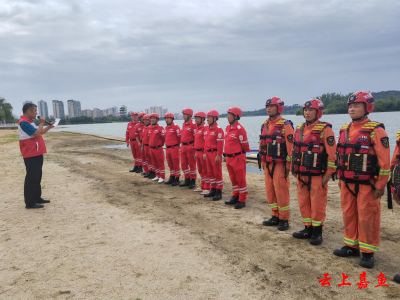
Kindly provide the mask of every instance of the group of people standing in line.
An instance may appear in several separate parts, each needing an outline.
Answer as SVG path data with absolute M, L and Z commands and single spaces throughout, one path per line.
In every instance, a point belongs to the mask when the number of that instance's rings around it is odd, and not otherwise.
M 258 158 L 260 166 L 264 169 L 266 195 L 272 214 L 271 218 L 264 221 L 263 225 L 284 231 L 289 229 L 290 210 L 289 179 L 290 172 L 296 178 L 297 196 L 304 228 L 293 233 L 293 238 L 306 239 L 313 245 L 320 245 L 323 241 L 322 230 L 326 216 L 328 182 L 332 178 L 339 177 L 338 185 L 341 191 L 341 201 L 344 225 L 344 247 L 334 250 L 334 255 L 341 257 L 361 256 L 360 266 L 371 269 L 374 265 L 374 253 L 379 250 L 380 236 L 381 199 L 388 182 L 390 183 L 388 193 L 392 193 L 396 202 L 400 205 L 400 131 L 397 135 L 396 146 L 391 162 L 390 157 L 389 139 L 382 123 L 372 121 L 367 117 L 374 109 L 374 99 L 371 93 L 363 91 L 352 94 L 347 100 L 349 117 L 353 120 L 341 128 L 337 143 L 330 123 L 321 121 L 324 107 L 320 99 L 310 99 L 303 104 L 303 115 L 306 121 L 294 128 L 292 122 L 280 116 L 284 110 L 284 103 L 280 97 L 272 97 L 266 101 L 266 110 L 269 117 L 261 126 Z M 244 207 L 248 193 L 246 181 L 246 152 L 250 152 L 246 131 L 239 122 L 243 111 L 237 107 L 232 107 L 227 110 L 229 124 L 224 131 L 218 124 L 219 114 L 216 110 L 210 110 L 207 114 L 187 108 L 182 111 L 184 120 L 182 128 L 174 124 L 174 114 L 166 113 L 164 117 L 167 126 L 164 128 L 158 124 L 159 114 L 131 113 L 132 121 L 128 125 L 126 135 L 127 146 L 131 147 L 135 165 L 131 172 L 142 173 L 144 177 L 166 184 L 194 189 L 198 170 L 201 178 L 200 187 L 194 190 L 216 201 L 222 199 L 223 180 L 222 175 L 222 156 L 226 156 L 226 164 L 232 184 L 233 196 L 224 204 L 233 205 L 236 210 Z M 170 173 L 169 181 L 165 181 L 164 144 Z M 184 182 L 180 183 L 181 168 L 184 175 Z M 400 273 L 393 279 L 400 283 Z

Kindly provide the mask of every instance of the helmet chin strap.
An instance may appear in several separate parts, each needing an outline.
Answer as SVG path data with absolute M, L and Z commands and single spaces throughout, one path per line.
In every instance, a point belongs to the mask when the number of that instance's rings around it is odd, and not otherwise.
M 360 121 L 365 119 L 366 117 L 367 119 L 367 114 L 365 114 L 365 115 L 359 118 L 352 118 L 352 121 Z
M 272 116 L 268 116 L 271 118 L 273 118 L 279 115 L 280 115 L 279 111 L 278 113 Z
M 228 122 L 231 126 L 233 124 L 237 121 L 237 117 L 238 116 L 234 115 L 234 119 L 233 122 L 229 122 L 228 120 Z
M 309 125 L 313 123 L 317 120 L 319 119 L 317 118 L 313 119 L 315 120 L 310 121 L 306 121 L 307 124 Z

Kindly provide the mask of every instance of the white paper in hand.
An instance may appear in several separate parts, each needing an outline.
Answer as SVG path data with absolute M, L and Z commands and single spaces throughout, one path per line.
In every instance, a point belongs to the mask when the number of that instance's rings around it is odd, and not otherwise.
M 61 120 L 57 118 L 56 120 L 55 118 L 55 122 L 52 126 L 56 127 L 56 125 L 57 127 L 60 121 Z

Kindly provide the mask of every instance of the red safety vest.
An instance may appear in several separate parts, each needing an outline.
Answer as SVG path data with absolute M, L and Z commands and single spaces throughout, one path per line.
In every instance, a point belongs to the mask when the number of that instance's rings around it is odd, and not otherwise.
M 305 139 L 303 139 L 303 132 L 305 124 L 303 123 L 298 126 L 295 133 L 295 141 L 294 141 L 292 169 L 293 174 L 312 176 L 323 175 L 327 168 L 327 156 L 321 135 L 323 131 L 326 127 L 332 127 L 332 125 L 328 123 L 319 121 L 312 129 Z M 321 146 L 323 147 L 321 152 Z
M 266 157 L 266 162 L 281 162 L 286 161 L 287 153 L 286 143 L 283 141 L 284 125 L 288 122 L 293 125 L 290 120 L 280 119 L 272 128 L 270 132 L 267 133 L 268 127 L 268 120 L 264 122 L 261 128 L 261 132 L 260 139 L 261 149 L 260 153 Z
M 397 138 L 396 142 L 398 149 L 398 153 L 394 153 L 394 154 L 398 160 L 397 165 L 395 165 L 392 171 L 392 176 L 391 189 L 393 194 L 395 194 L 400 195 L 400 130 L 397 134 Z
M 357 134 L 356 133 L 350 141 L 348 137 L 348 132 L 350 127 L 350 123 L 343 126 L 340 131 L 340 135 L 337 147 L 338 174 L 340 178 L 348 182 L 358 182 L 362 184 L 370 184 L 370 180 L 379 174 L 379 167 L 377 164 L 377 156 L 369 154 L 371 146 L 373 148 L 371 141 L 371 134 L 379 126 L 384 128 L 383 123 L 374 122 L 370 121 L 365 124 Z
M 25 121 L 32 125 L 34 128 L 38 128 L 37 127 L 33 121 L 28 118 L 24 116 L 21 116 L 18 125 L 19 141 L 21 153 L 23 157 L 23 158 L 27 158 L 42 155 L 46 153 L 47 153 L 45 144 L 42 136 L 37 137 L 29 136 L 27 133 L 23 131 L 20 125 L 22 121 Z

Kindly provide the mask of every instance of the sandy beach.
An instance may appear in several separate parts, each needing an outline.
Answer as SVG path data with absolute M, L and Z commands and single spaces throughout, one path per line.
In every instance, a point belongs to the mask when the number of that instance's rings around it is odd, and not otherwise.
M 42 210 L 26 210 L 23 199 L 23 187 L 25 168 L 15 136 L 16 130 L 0 130 L 1 213 L 0 218 L 0 299 L 7 299 L 332 299 L 400 299 L 400 286 L 391 280 L 400 270 L 399 252 L 400 224 L 400 207 L 395 204 L 394 212 L 386 210 L 386 194 L 382 199 L 381 251 L 376 254 L 376 267 L 372 270 L 361 269 L 358 258 L 336 258 L 331 251 L 343 245 L 343 224 L 337 182 L 329 182 L 328 206 L 322 245 L 317 247 L 292 237 L 292 232 L 303 228 L 296 197 L 295 179 L 291 177 L 291 218 L 289 231 L 281 232 L 261 225 L 263 220 L 271 216 L 265 195 L 263 176 L 258 174 L 248 174 L 249 197 L 246 209 L 238 210 L 225 206 L 223 201 L 213 202 L 188 189 L 158 184 L 128 171 L 134 165 L 130 151 L 105 148 L 101 146 L 122 144 L 115 140 L 110 140 L 88 135 L 64 132 L 50 132 L 45 137 L 48 153 L 45 157 L 43 182 L 43 198 L 52 200 Z M 229 199 L 232 191 L 227 171 L 224 165 L 224 200 Z M 367 289 L 358 290 L 359 275 L 365 270 L 367 279 L 370 283 Z M 389 287 L 375 287 L 380 271 L 386 276 Z M 329 273 L 331 286 L 321 287 L 319 280 Z M 350 286 L 338 287 L 342 280 L 342 272 L 347 275 Z

